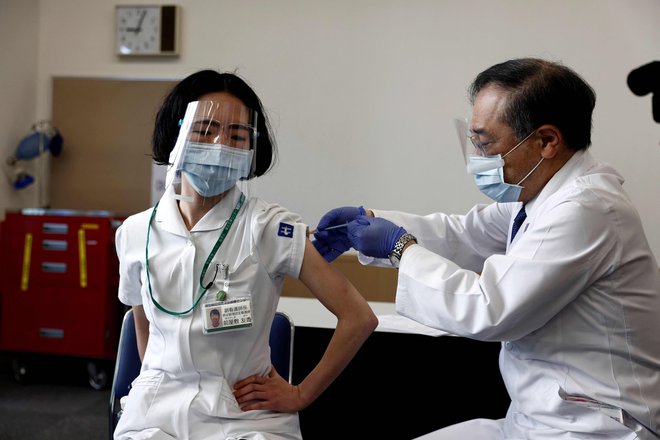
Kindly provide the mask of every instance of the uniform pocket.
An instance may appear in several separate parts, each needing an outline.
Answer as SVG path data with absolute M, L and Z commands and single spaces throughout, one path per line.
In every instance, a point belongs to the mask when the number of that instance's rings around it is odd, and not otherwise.
M 140 417 L 135 420 L 135 426 L 140 426 L 144 427 L 147 423 L 152 408 L 162 382 L 164 376 L 163 372 L 151 371 L 140 375 L 133 381 L 126 408 L 124 413 L 130 413 L 134 417 Z
M 131 388 L 125 402 L 123 411 L 117 427 L 117 432 L 130 431 L 139 431 L 144 429 L 148 426 L 154 426 L 153 424 L 149 425 L 150 411 L 163 379 L 163 373 L 158 371 L 150 371 L 140 374 L 132 383 Z
M 572 395 L 567 393 L 561 388 L 559 388 L 558 395 L 562 403 L 558 411 L 574 418 L 575 431 L 603 435 L 607 438 L 615 438 L 635 440 L 639 437 L 635 432 L 639 425 L 627 412 L 620 408 L 585 396 Z
M 242 418 L 243 415 L 233 394 L 232 390 L 225 378 L 214 375 L 203 377 L 200 386 L 200 392 L 194 397 L 193 406 L 196 411 L 205 416 L 227 418 Z

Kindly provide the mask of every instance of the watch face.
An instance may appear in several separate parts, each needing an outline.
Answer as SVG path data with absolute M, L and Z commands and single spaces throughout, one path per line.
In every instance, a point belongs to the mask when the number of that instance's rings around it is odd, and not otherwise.
M 159 54 L 161 50 L 161 10 L 160 6 L 118 6 L 116 10 L 117 42 L 117 50 L 119 55 L 138 55 Z

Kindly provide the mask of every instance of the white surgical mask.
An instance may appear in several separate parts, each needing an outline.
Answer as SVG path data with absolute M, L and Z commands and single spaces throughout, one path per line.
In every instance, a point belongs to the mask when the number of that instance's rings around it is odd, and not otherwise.
M 205 197 L 210 197 L 223 193 L 234 186 L 239 179 L 248 177 L 251 169 L 253 151 L 230 147 L 224 145 L 190 142 L 183 163 L 182 171 L 197 193 Z

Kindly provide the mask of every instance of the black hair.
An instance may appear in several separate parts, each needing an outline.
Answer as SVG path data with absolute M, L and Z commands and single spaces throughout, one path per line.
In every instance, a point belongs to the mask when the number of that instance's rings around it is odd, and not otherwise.
M 468 88 L 470 101 L 473 105 L 477 95 L 485 86 L 494 85 L 509 92 L 508 102 L 499 118 L 515 131 L 518 139 L 522 139 L 541 125 L 548 124 L 556 126 L 562 133 L 566 143 L 572 150 L 585 150 L 591 145 L 592 115 L 596 100 L 596 94 L 589 84 L 571 69 L 558 63 L 535 58 L 521 58 L 507 61 L 493 66 L 480 73 Z
M 158 165 L 165 165 L 169 163 L 169 156 L 175 145 L 179 133 L 180 123 L 184 116 L 188 103 L 198 100 L 203 95 L 216 92 L 226 92 L 241 100 L 246 106 L 257 112 L 257 143 L 254 174 L 249 177 L 261 176 L 266 173 L 275 163 L 277 159 L 276 145 L 271 135 L 270 125 L 259 98 L 250 86 L 241 78 L 235 74 L 227 72 L 223 73 L 214 70 L 206 69 L 192 74 L 185 78 L 174 87 L 165 98 L 156 116 L 155 125 L 152 138 L 152 158 Z

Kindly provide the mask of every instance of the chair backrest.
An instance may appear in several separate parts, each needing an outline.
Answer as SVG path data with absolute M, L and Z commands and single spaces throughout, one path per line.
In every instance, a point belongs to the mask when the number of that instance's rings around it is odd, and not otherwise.
M 109 422 L 110 434 L 110 439 L 112 439 L 115 428 L 120 416 L 120 405 L 119 400 L 128 394 L 132 381 L 138 376 L 141 366 L 141 361 L 137 347 L 134 319 L 132 309 L 129 309 L 125 314 L 122 322 L 119 339 L 115 368 L 111 390 L 110 401 L 110 418 Z
M 120 416 L 120 399 L 128 394 L 132 381 L 139 375 L 141 363 L 137 347 L 134 318 L 131 308 L 125 314 L 122 322 L 110 398 L 109 421 L 110 439 L 112 440 L 114 431 Z M 269 338 L 269 343 L 271 350 L 271 361 L 278 373 L 292 384 L 293 351 L 294 343 L 294 324 L 287 314 L 277 311 L 272 322 Z
M 290 383 L 292 383 L 293 374 L 293 361 L 294 325 L 290 317 L 283 312 L 277 311 L 274 317 L 269 336 L 269 343 L 271 351 L 271 361 L 278 373 Z

